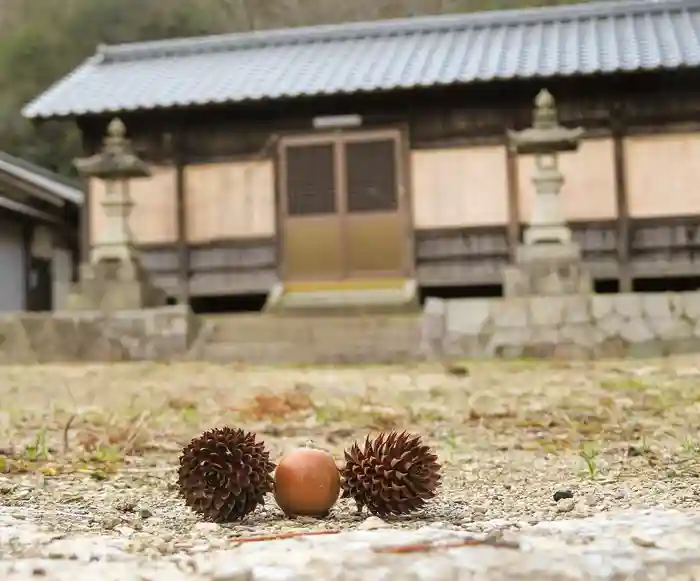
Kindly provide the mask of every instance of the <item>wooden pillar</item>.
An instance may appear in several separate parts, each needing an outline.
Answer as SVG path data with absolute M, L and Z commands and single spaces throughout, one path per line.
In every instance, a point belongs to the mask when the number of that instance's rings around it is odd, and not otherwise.
M 80 178 L 84 197 L 83 204 L 80 206 L 78 216 L 78 254 L 77 259 L 79 271 L 79 265 L 89 263 L 90 259 L 91 239 L 92 235 L 91 228 L 92 197 L 91 192 L 91 180 L 82 176 Z M 81 135 L 81 156 L 90 155 L 94 154 L 97 148 L 93 142 L 88 138 L 88 134 L 85 127 L 78 125 Z M 78 271 L 78 280 L 81 274 Z
M 508 214 L 507 237 L 509 248 L 511 262 L 515 261 L 516 252 L 517 248 L 520 243 L 520 220 L 519 199 L 518 166 L 517 153 L 511 150 L 506 137 L 505 148 L 506 176 L 508 203 Z
M 176 219 L 177 237 L 176 248 L 178 259 L 178 302 L 181 304 L 189 304 L 190 296 L 189 288 L 190 264 L 189 248 L 187 238 L 186 203 L 185 163 L 178 144 L 175 157 L 176 181 Z
M 624 139 L 624 119 L 622 113 L 623 109 L 621 104 L 616 104 L 611 113 L 611 126 L 613 143 L 614 159 L 615 192 L 617 215 L 616 229 L 617 239 L 617 257 L 619 268 L 619 292 L 632 292 L 631 247 L 631 227 L 628 202 Z
M 84 198 L 83 203 L 80 208 L 79 213 L 79 263 L 88 263 L 90 259 L 91 237 L 91 202 L 90 181 L 86 178 L 82 179 Z

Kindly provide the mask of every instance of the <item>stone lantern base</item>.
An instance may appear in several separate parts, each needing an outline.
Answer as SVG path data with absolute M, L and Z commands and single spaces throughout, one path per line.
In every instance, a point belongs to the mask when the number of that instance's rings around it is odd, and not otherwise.
M 147 271 L 133 253 L 128 259 L 102 259 L 94 263 L 83 263 L 80 268 L 80 280 L 74 287 L 66 299 L 66 309 L 71 310 L 89 310 L 104 311 L 133 310 L 165 306 L 168 297 L 165 292 L 151 283 Z
M 556 241 L 520 245 L 516 251 L 515 263 L 504 268 L 503 273 L 504 295 L 509 297 L 566 295 L 591 293 L 593 289 L 592 277 L 586 264 L 582 260 L 581 251 L 577 243 Z

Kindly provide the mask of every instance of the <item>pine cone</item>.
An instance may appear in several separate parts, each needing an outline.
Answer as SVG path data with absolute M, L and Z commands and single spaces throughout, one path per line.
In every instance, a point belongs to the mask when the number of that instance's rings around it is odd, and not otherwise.
M 264 495 L 273 490 L 273 479 L 271 474 L 275 466 L 269 459 L 269 453 L 262 442 L 256 441 L 256 435 L 239 429 L 225 427 L 206 431 L 184 448 L 180 458 L 179 481 L 180 492 L 188 506 L 206 518 L 215 522 L 228 522 L 241 519 L 256 508 L 259 504 L 264 505 Z
M 349 451 L 345 451 L 345 466 L 342 470 L 343 499 L 349 497 L 354 499 L 360 512 L 365 505 L 369 512 L 380 517 L 410 513 L 423 507 L 428 499 L 433 498 L 440 481 L 440 466 L 437 462 L 437 456 L 426 446 L 422 444 L 421 437 L 406 432 L 400 433 L 393 431 L 389 433 L 381 433 L 373 441 L 367 436 L 363 450 L 355 443 Z

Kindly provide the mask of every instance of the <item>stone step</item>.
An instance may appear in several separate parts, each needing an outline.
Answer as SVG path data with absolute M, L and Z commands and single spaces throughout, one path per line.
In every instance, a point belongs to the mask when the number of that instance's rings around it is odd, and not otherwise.
M 324 314 L 344 314 L 349 315 L 391 313 L 416 313 L 420 311 L 420 306 L 416 282 L 412 280 L 402 280 L 383 285 L 377 284 L 369 280 L 366 286 L 356 284 L 346 286 L 330 287 L 321 283 L 317 286 L 311 285 L 305 286 L 279 284 L 270 293 L 265 308 L 266 313 L 315 315 Z
M 356 341 L 378 337 L 395 340 L 399 336 L 415 337 L 420 331 L 420 314 L 334 315 L 320 315 L 312 317 L 288 315 L 282 316 L 262 314 L 252 315 L 225 315 L 209 316 L 205 319 L 212 328 L 207 343 L 238 343 L 242 344 L 279 342 L 297 345 L 322 342 L 329 343 Z
M 414 360 L 418 357 L 414 352 L 399 345 L 390 350 L 384 349 L 382 357 L 378 360 L 376 344 L 370 341 L 363 343 L 354 342 L 349 344 L 344 342 L 327 343 L 321 346 L 317 344 L 306 345 L 280 342 L 243 343 L 219 341 L 206 344 L 194 359 L 215 363 L 240 363 L 264 365 L 342 365 L 374 363 L 379 364 L 401 363 Z
M 206 317 L 206 323 L 210 329 L 202 345 L 191 355 L 195 359 L 218 362 L 235 362 L 287 364 L 326 363 L 328 364 L 357 363 L 377 360 L 378 355 L 386 363 L 409 360 L 419 356 L 418 350 L 421 334 L 421 316 L 412 314 L 363 316 L 280 316 L 264 314 L 249 315 L 219 315 Z

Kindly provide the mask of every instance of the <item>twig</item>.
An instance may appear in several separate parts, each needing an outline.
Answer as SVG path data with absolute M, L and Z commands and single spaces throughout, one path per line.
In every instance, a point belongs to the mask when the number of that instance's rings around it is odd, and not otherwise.
M 405 554 L 421 552 L 428 552 L 445 549 L 475 546 L 491 546 L 497 548 L 519 549 L 520 545 L 516 542 L 510 541 L 502 541 L 492 540 L 488 538 L 484 539 L 479 539 L 467 538 L 453 541 L 438 543 L 421 543 L 380 547 L 373 548 L 374 553 L 397 554 Z
M 262 535 L 238 538 L 233 539 L 235 542 L 240 543 L 257 542 L 275 540 L 282 540 L 286 539 L 310 536 L 332 535 L 341 533 L 340 530 L 332 529 L 334 530 L 308 531 L 284 532 L 267 535 Z
M 143 411 L 138 417 L 136 421 L 132 423 L 125 439 L 124 451 L 127 453 L 133 452 L 138 437 L 141 429 L 150 415 L 150 411 Z
M 69 450 L 69 431 L 76 417 L 76 414 L 72 414 L 67 421 L 64 427 L 63 432 L 63 454 L 67 454 Z

